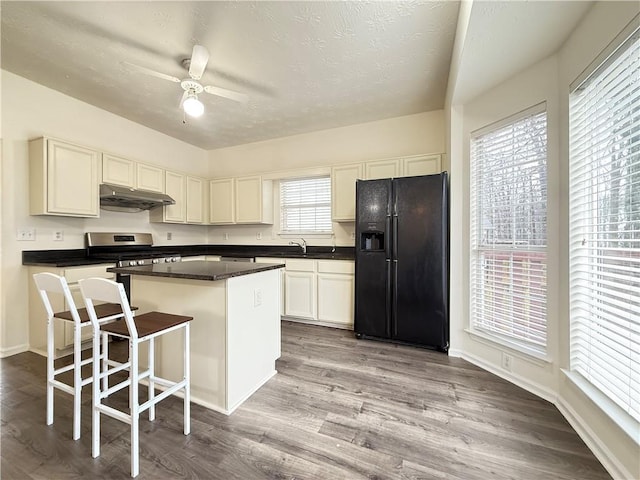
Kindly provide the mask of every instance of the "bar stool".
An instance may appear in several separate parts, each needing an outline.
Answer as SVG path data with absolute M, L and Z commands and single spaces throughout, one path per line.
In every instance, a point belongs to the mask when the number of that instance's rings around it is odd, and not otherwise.
M 91 278 L 79 281 L 81 291 L 94 329 L 93 396 L 92 423 L 92 456 L 96 459 L 100 454 L 100 415 L 104 414 L 131 425 L 131 476 L 136 477 L 139 472 L 139 415 L 148 409 L 151 422 L 155 419 L 155 405 L 179 390 L 184 390 L 184 435 L 190 434 L 190 361 L 189 338 L 191 317 L 153 311 L 133 317 L 123 286 L 116 282 L 101 278 Z M 155 338 L 184 328 L 184 375 L 181 381 L 175 382 L 156 376 L 154 370 L 154 346 Z M 114 368 L 108 368 L 102 371 L 98 368 L 99 360 L 97 354 L 101 333 L 126 338 L 129 342 L 129 356 L 128 361 Z M 120 305 L 125 318 L 108 324 L 100 323 L 94 301 L 110 302 Z M 102 403 L 104 398 L 126 387 L 129 387 L 129 414 Z M 129 375 L 126 380 L 108 388 L 98 379 L 102 379 L 128 368 Z M 144 342 L 148 342 L 148 368 L 140 373 L 139 369 L 139 345 Z M 140 405 L 138 391 L 139 381 L 148 378 L 148 400 Z M 165 388 L 163 392 L 155 396 L 155 383 Z
M 92 382 L 93 376 L 82 379 L 81 367 L 93 362 L 93 356 L 82 361 L 81 354 L 81 328 L 91 325 L 88 313 L 86 308 L 77 308 L 65 278 L 48 272 L 32 275 L 47 313 L 47 407 L 46 422 L 48 426 L 54 423 L 54 387 L 73 396 L 73 439 L 78 440 L 81 435 L 80 423 L 81 413 L 81 395 L 82 387 Z M 72 364 L 55 370 L 54 361 L 54 347 L 55 343 L 54 330 L 54 318 L 74 323 L 74 359 Z M 107 322 L 123 317 L 123 313 L 119 304 L 106 304 L 96 305 L 96 314 L 100 322 Z M 49 297 L 50 294 L 62 294 L 69 310 L 61 312 L 54 313 L 51 301 Z M 72 370 L 74 377 L 73 386 L 56 379 L 57 376 Z M 107 352 L 106 337 L 103 346 L 103 351 Z

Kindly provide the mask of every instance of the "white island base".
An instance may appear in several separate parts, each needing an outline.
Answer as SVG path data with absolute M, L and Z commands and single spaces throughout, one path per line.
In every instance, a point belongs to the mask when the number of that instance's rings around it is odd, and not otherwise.
M 156 310 L 176 314 L 192 316 L 190 352 L 191 366 L 191 399 L 195 403 L 229 415 L 276 373 L 275 362 L 280 356 L 280 272 L 276 269 L 213 281 L 155 276 L 131 275 L 132 304 L 138 306 L 141 312 Z M 181 332 L 177 332 L 156 342 L 156 373 L 168 379 L 177 380 L 182 378 L 183 352 Z

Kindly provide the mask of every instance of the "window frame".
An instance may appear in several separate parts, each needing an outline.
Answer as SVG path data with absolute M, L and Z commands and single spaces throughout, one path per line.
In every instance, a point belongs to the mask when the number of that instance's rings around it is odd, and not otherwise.
M 609 291 L 630 289 L 622 277 L 618 282 L 610 281 L 611 272 L 618 263 L 607 263 L 605 258 L 595 262 L 598 256 L 591 253 L 584 254 L 584 250 L 596 250 L 613 249 L 608 244 L 615 241 L 608 237 L 609 233 L 637 233 L 636 229 L 610 230 L 611 225 L 621 224 L 619 213 L 614 222 L 607 221 L 605 235 L 597 227 L 599 220 L 592 226 L 585 223 L 586 213 L 596 217 L 603 205 L 594 190 L 603 179 L 599 175 L 594 187 L 593 172 L 604 165 L 595 161 L 611 160 L 612 153 L 595 153 L 578 156 L 573 148 L 574 130 L 588 136 L 589 140 L 581 141 L 579 145 L 592 144 L 594 118 L 590 117 L 589 127 L 573 124 L 574 108 L 584 108 L 584 99 L 577 99 L 580 94 L 584 94 L 591 84 L 611 77 L 609 70 L 630 48 L 639 49 L 640 31 L 636 21 L 629 24 L 570 86 L 569 103 L 570 192 L 569 197 L 569 269 L 570 334 L 569 369 L 563 371 L 567 377 L 633 439 L 639 444 L 640 409 L 637 398 L 629 392 L 629 402 L 614 400 L 617 394 L 603 383 L 614 383 L 614 376 L 606 376 L 606 381 L 600 384 L 597 378 L 613 370 L 618 374 L 623 370 L 615 367 L 615 359 L 607 369 L 599 368 L 603 358 L 608 355 L 603 348 L 592 354 L 584 348 L 600 343 L 585 342 L 585 327 L 590 332 L 588 336 L 606 333 L 610 329 L 618 329 L 616 322 L 607 318 L 611 315 L 608 306 L 598 308 L 595 316 L 576 313 L 586 306 L 595 306 L 598 302 L 594 297 L 582 301 L 580 296 L 589 295 L 602 282 L 608 282 L 607 291 L 595 296 L 602 297 Z M 621 265 L 627 271 L 626 276 L 631 277 L 640 270 L 640 265 L 634 265 L 633 252 L 640 253 L 640 248 L 632 247 L 628 253 L 629 265 Z M 630 372 L 626 380 L 630 392 L 634 383 L 632 353 L 629 358 Z M 620 123 L 612 123 L 608 116 L 609 123 L 606 136 L 607 144 L 616 137 L 611 133 Z M 607 97 L 601 96 L 593 99 L 594 105 L 602 106 L 612 96 L 608 88 Z M 575 269 L 586 266 L 592 268 L 582 275 L 579 283 Z M 640 346 L 629 338 L 629 350 L 638 356 L 636 347 Z M 633 159 L 632 153 L 630 162 L 625 168 L 640 166 L 640 159 Z M 631 174 L 620 175 L 620 181 L 625 180 L 640 188 L 631 179 Z M 576 174 L 589 174 L 591 180 L 578 181 Z M 579 201 L 579 194 L 586 191 L 588 200 Z M 584 371 L 592 368 L 599 371 L 590 379 L 591 374 Z M 631 203 L 632 213 L 638 213 L 638 205 Z M 630 317 L 630 330 L 633 330 L 634 318 Z M 636 106 L 634 102 L 624 109 L 631 110 Z M 585 209 L 590 203 L 595 203 L 595 208 Z M 620 146 L 623 142 L 616 140 L 612 145 Z M 636 93 L 633 100 L 640 101 L 640 95 Z M 598 139 L 595 144 L 601 146 L 602 142 Z M 609 105 L 605 111 L 613 111 Z M 628 308 L 627 304 L 618 308 Z
M 466 331 L 481 341 L 488 341 L 505 346 L 515 351 L 545 362 L 549 362 L 548 353 L 548 331 L 547 286 L 548 234 L 547 230 L 548 220 L 548 197 L 547 193 L 548 179 L 548 117 L 546 101 L 509 116 L 472 132 L 469 141 L 470 151 L 469 155 L 470 163 L 470 204 L 469 287 L 470 300 L 469 305 L 469 325 Z M 524 248 L 519 248 L 517 244 L 505 245 L 501 248 L 481 245 L 481 215 L 478 209 L 482 207 L 478 203 L 480 199 L 476 197 L 478 188 L 476 183 L 479 179 L 475 170 L 474 141 L 483 136 L 498 132 L 506 127 L 517 124 L 525 119 L 544 113 L 545 130 L 544 159 L 544 226 L 545 230 L 544 244 L 536 247 L 529 245 Z M 543 271 L 543 297 L 541 301 L 543 308 L 544 332 L 544 344 L 538 344 L 500 332 L 495 329 L 487 328 L 479 322 L 478 311 L 483 293 L 479 290 L 485 283 L 479 284 L 478 276 L 484 269 L 483 265 L 479 264 L 483 252 L 490 252 L 526 255 L 539 253 L 542 257 Z M 518 263 L 510 259 L 511 265 Z M 512 271 L 510 280 L 516 275 Z
M 306 237 L 328 238 L 333 236 L 332 205 L 332 193 L 331 176 L 328 174 L 315 175 L 301 176 L 282 178 L 278 180 L 277 197 L 277 204 L 279 209 L 278 222 L 278 236 L 285 238 L 296 238 L 302 235 Z M 282 193 L 283 184 L 309 180 L 316 180 L 323 179 L 327 183 L 329 203 L 323 207 L 328 209 L 329 230 L 285 230 L 283 218 L 286 208 Z

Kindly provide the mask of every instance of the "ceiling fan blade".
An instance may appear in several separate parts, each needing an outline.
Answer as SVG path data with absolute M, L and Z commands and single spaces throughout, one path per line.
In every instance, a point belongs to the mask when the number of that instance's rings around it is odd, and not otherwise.
M 168 80 L 175 83 L 180 83 L 181 81 L 179 78 L 169 75 L 155 71 L 139 65 L 133 64 L 125 61 L 120 63 L 125 65 L 141 72 L 148 75 L 157 77 L 163 79 Z
M 209 53 L 207 49 L 203 46 L 199 45 L 194 45 L 190 62 L 189 72 L 189 76 L 195 80 L 199 80 L 202 76 L 206 67 L 209 57 Z
M 204 92 L 214 95 L 226 98 L 243 103 L 245 103 L 248 101 L 249 97 L 245 94 L 222 88 L 213 86 L 204 86 Z

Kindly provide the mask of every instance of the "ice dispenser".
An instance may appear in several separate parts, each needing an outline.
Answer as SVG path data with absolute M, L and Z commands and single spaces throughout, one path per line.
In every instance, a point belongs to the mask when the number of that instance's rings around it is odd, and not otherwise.
M 384 241 L 384 232 L 369 231 L 361 233 L 360 246 L 360 251 L 380 251 L 384 250 L 385 246 Z

